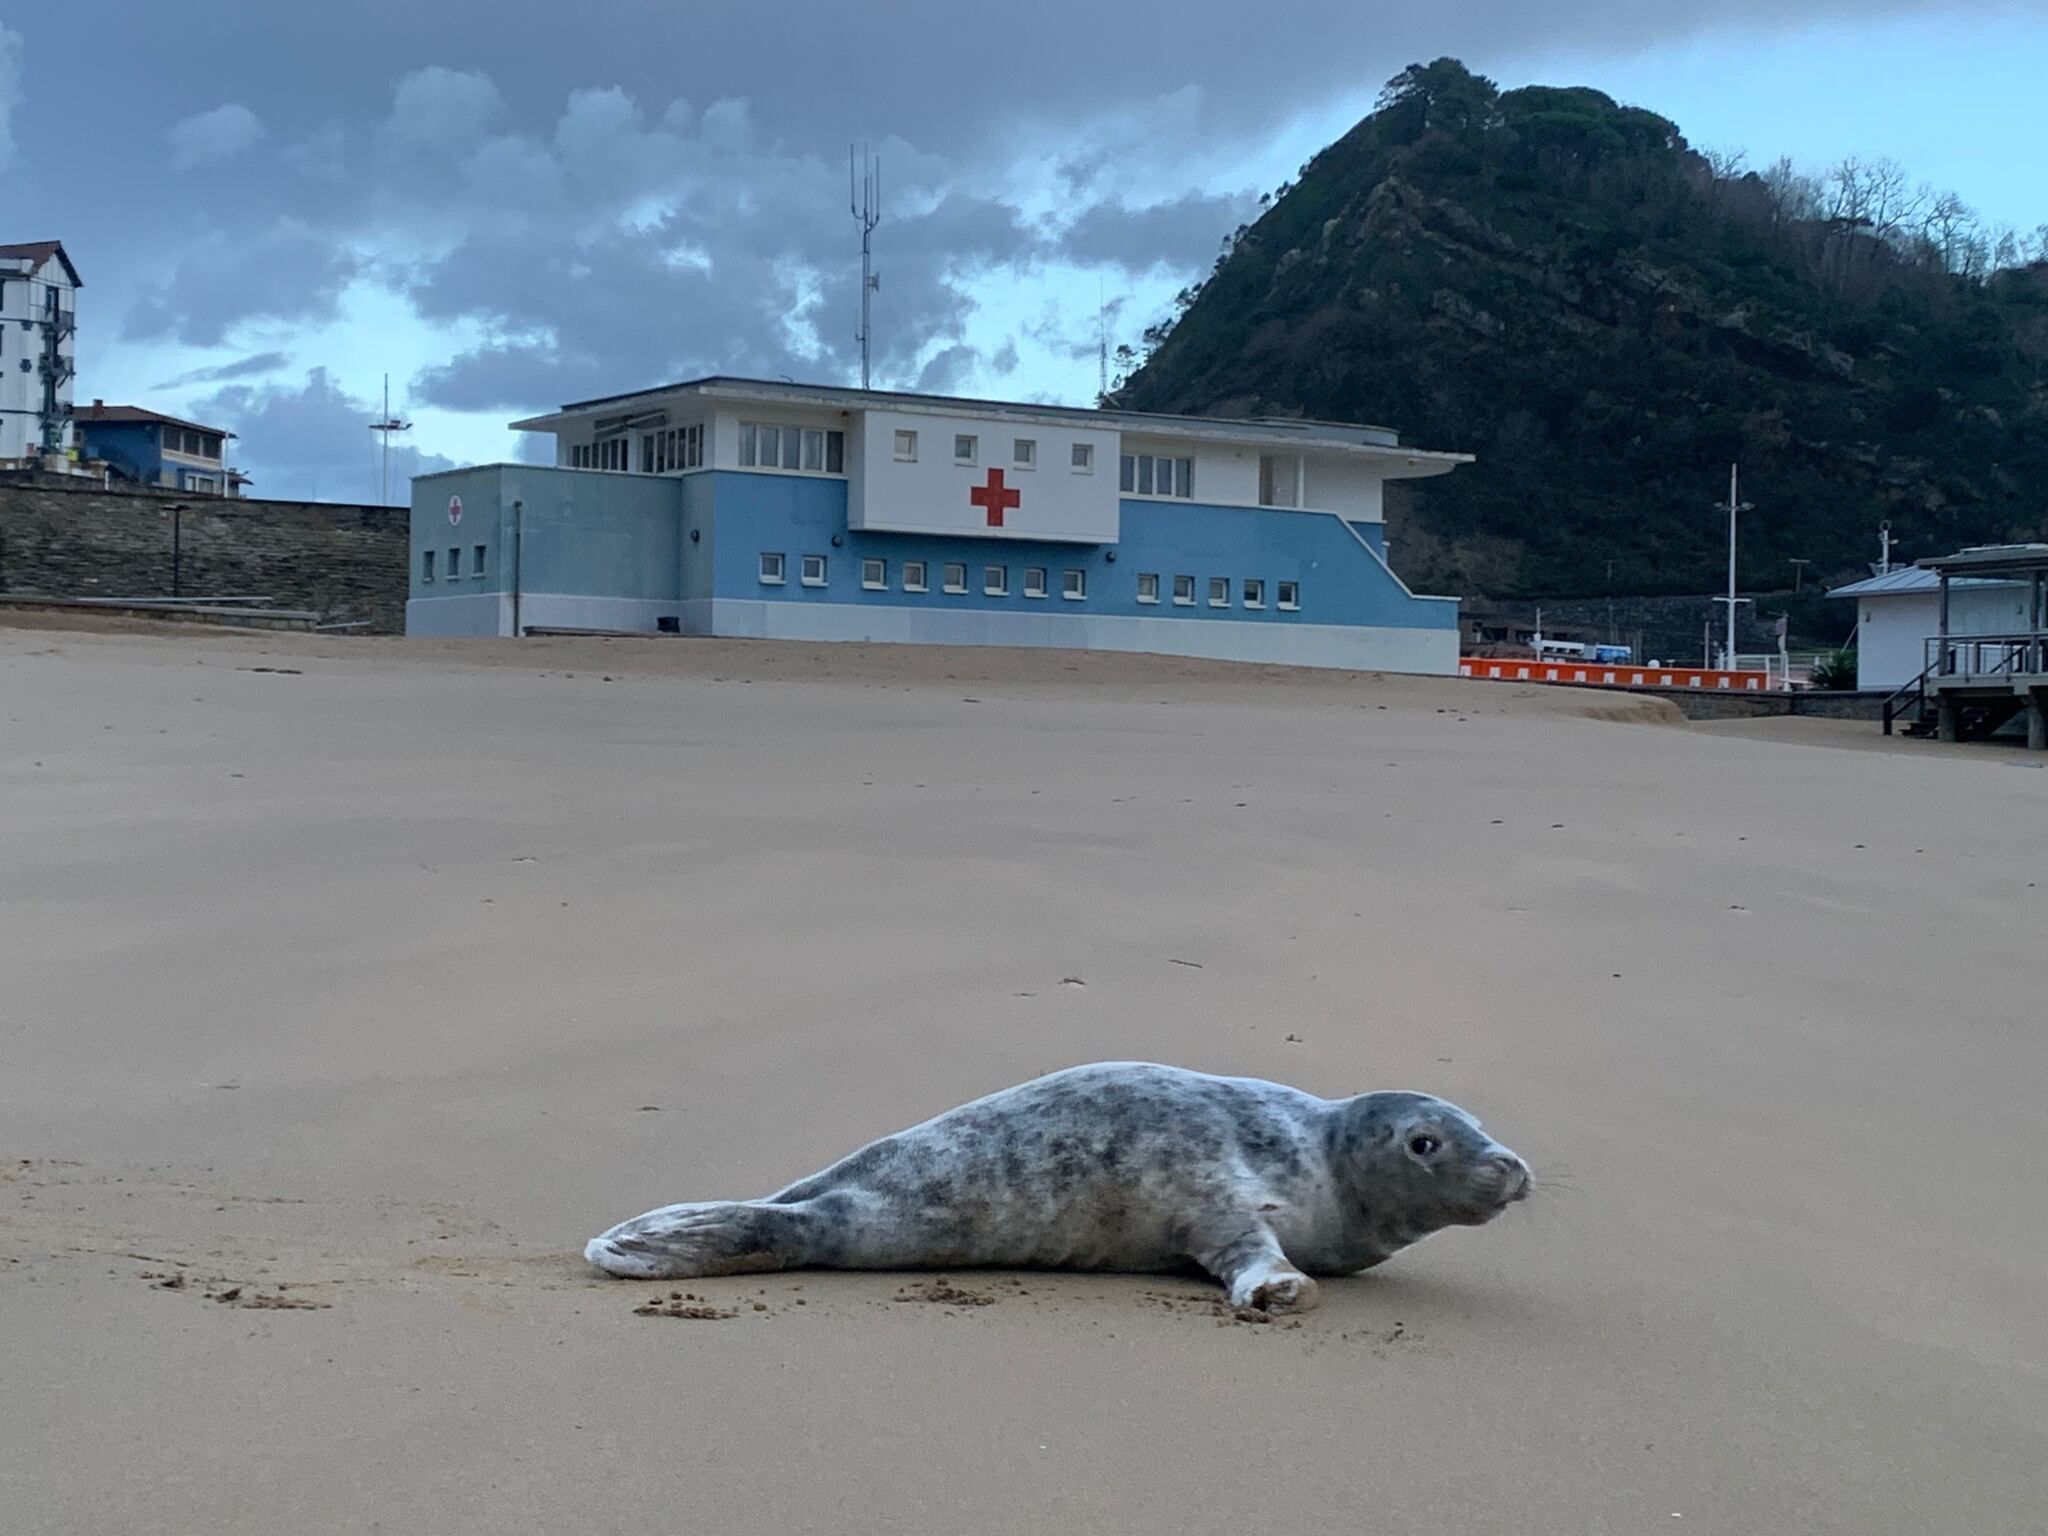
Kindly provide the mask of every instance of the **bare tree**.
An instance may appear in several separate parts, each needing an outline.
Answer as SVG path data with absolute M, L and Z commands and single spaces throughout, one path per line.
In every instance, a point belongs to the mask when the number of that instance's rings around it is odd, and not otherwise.
M 1789 157 L 1781 157 L 1759 174 L 1766 191 L 1774 224 L 1781 226 L 1794 222 L 1815 219 L 1821 214 L 1821 188 L 1813 178 L 1800 172 Z
M 1928 207 L 1922 225 L 1922 232 L 1942 268 L 1952 273 L 1963 272 L 1968 255 L 1968 246 L 1976 234 L 1975 211 L 1953 191 L 1937 196 Z
M 1739 178 L 1747 172 L 1747 151 L 1740 148 L 1710 148 L 1703 151 L 1711 172 L 1718 181 L 1731 181 Z

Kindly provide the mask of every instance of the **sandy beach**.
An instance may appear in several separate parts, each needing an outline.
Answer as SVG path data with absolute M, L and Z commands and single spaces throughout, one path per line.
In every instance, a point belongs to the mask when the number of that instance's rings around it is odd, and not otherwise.
M 2036 960 L 2048 929 L 2048 771 L 2037 753 L 1874 742 L 1874 725 L 1687 726 L 1659 702 L 1485 683 L 1317 674 L 1140 657 L 575 639 L 420 643 L 43 625 L 0 628 L 0 1528 L 25 1533 L 993 1532 L 1909 1533 L 2038 1531 L 2048 1490 L 2048 1328 L 2042 1325 L 2048 1054 Z M 1041 1071 L 1113 1057 L 1275 1078 L 1321 1094 L 1418 1087 L 1463 1103 L 1534 1164 L 1540 1194 L 1484 1230 L 1446 1232 L 1367 1276 L 1325 1283 L 1319 1312 L 1267 1325 L 1217 1315 L 1212 1288 L 1178 1277 L 793 1274 L 651 1286 L 604 1279 L 580 1262 L 587 1236 L 658 1202 L 761 1194 L 881 1134 Z

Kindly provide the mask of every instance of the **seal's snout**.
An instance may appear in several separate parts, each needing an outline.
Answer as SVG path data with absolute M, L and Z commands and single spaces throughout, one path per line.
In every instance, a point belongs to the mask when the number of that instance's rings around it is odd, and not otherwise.
M 1524 1161 L 1514 1153 L 1501 1148 L 1492 1158 L 1498 1182 L 1499 1197 L 1503 1205 L 1527 1199 L 1533 1188 L 1533 1175 Z

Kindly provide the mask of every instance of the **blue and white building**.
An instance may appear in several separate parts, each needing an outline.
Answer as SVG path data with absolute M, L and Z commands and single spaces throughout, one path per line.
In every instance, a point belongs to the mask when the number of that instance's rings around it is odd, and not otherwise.
M 550 630 L 1126 650 L 1248 661 L 1452 674 L 1458 659 L 1457 599 L 1413 594 L 1388 565 L 1382 515 L 1386 482 L 1445 474 L 1470 456 L 1404 447 L 1388 429 L 1307 422 L 1169 416 L 714 377 L 575 405 L 512 425 L 554 438 L 553 466 L 493 464 L 413 480 L 409 634 L 504 635 Z

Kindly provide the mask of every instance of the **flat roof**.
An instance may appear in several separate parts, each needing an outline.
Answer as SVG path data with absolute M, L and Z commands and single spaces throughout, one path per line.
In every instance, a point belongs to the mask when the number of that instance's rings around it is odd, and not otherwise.
M 1948 556 L 1927 558 L 1917 562 L 1917 566 L 1936 573 L 2018 573 L 2048 570 L 2048 543 L 2033 542 L 2020 544 L 1974 546 Z
M 1393 428 L 1307 419 L 1207 417 L 995 400 L 715 375 L 636 391 L 564 404 L 559 411 L 510 423 L 515 431 L 552 431 L 600 410 L 617 410 L 679 394 L 840 410 L 888 409 L 985 416 L 999 419 L 1060 422 L 1142 434 L 1146 432 L 1266 445 L 1313 446 L 1383 458 L 1404 458 L 1440 472 L 1474 460 L 1471 454 L 1403 447 Z

